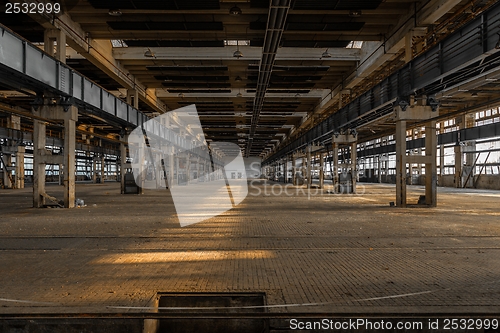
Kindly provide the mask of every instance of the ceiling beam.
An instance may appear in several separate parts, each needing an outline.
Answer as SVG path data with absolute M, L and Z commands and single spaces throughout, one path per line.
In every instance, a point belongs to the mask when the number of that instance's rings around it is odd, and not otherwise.
M 125 88 L 138 90 L 139 98 L 156 111 L 161 112 L 166 112 L 166 109 L 162 102 L 157 99 L 142 83 L 137 81 L 134 77 L 118 60 L 114 58 L 112 52 L 113 48 L 110 40 L 98 40 L 93 38 L 85 31 L 81 27 L 77 22 L 74 22 L 68 14 L 64 14 L 49 20 L 38 15 L 31 16 L 40 23 L 44 28 L 51 29 L 55 28 L 64 32 L 67 37 L 67 43 L 76 51 L 83 56 L 110 77 Z
M 121 61 L 148 60 L 200 60 L 207 61 L 212 60 L 235 61 L 254 61 L 261 60 L 262 56 L 262 49 L 248 46 L 239 46 L 239 50 L 243 53 L 242 59 L 234 58 L 233 54 L 237 48 L 236 46 L 227 46 L 222 48 L 212 47 L 202 47 L 198 48 L 182 47 L 171 48 L 163 47 L 134 47 L 114 48 L 112 52 L 114 59 Z M 276 55 L 276 61 L 316 61 L 320 60 L 331 61 L 359 61 L 361 57 L 360 49 L 334 48 L 328 49 L 332 57 L 323 59 L 321 57 L 323 49 L 315 48 L 278 48 Z M 154 56 L 149 58 L 144 55 L 148 48 Z

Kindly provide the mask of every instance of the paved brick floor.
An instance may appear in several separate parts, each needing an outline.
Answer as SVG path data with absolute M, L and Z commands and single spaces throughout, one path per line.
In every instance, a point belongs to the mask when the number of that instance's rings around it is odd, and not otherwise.
M 362 184 L 358 189 L 363 195 L 335 195 L 288 186 L 286 195 L 277 183 L 257 182 L 250 187 L 249 195 L 241 205 L 222 215 L 192 226 L 180 228 L 168 191 L 146 191 L 144 196 L 120 195 L 118 183 L 77 185 L 77 197 L 85 200 L 87 207 L 76 209 L 31 209 L 31 189 L 0 191 L 0 312 L 6 313 L 63 311 L 80 312 L 125 311 L 114 306 L 145 307 L 156 292 L 259 291 L 266 293 L 268 304 L 289 306 L 271 308 L 270 311 L 305 312 L 468 312 L 500 312 L 500 192 L 471 190 L 439 189 L 439 208 L 397 208 L 388 206 L 395 198 L 394 185 Z M 424 189 L 413 185 L 409 190 L 409 202 L 416 202 Z M 63 196 L 60 186 L 49 186 L 49 194 Z

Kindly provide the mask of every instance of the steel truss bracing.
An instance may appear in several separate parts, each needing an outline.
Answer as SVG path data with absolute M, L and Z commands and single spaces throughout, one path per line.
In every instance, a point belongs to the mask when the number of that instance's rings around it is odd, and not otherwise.
M 294 141 L 288 144 L 263 161 L 264 165 L 276 161 L 297 150 L 305 148 L 309 144 L 318 142 L 324 144 L 329 142 L 333 133 L 350 128 L 360 128 L 393 112 L 393 105 L 398 101 L 409 101 L 409 95 L 422 96 L 431 96 L 443 90 L 454 88 L 461 84 L 480 79 L 495 79 L 500 78 L 500 51 L 498 47 L 500 31 L 500 3 L 497 3 L 470 22 L 451 34 L 427 51 L 409 62 L 403 67 L 363 94 L 309 130 Z

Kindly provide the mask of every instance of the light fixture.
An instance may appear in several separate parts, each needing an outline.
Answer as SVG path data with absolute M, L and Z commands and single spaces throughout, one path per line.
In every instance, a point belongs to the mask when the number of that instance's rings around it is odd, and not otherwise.
M 238 75 L 235 79 L 236 82 L 238 82 L 242 81 L 242 78 L 239 76 Z
M 243 57 L 243 55 L 241 51 L 237 50 L 233 53 L 233 57 L 239 58 Z
M 300 93 L 296 93 L 295 98 L 297 98 L 301 96 L 301 94 Z
M 154 53 L 149 49 L 145 51 L 144 56 L 150 58 L 151 58 L 155 57 Z
M 238 40 L 236 40 L 237 46 L 237 50 L 233 53 L 233 57 L 235 57 L 239 59 L 239 58 L 243 57 L 243 53 L 239 50 L 239 44 Z
M 496 33 L 499 35 L 499 38 L 495 46 L 495 49 L 500 49 L 500 33 Z
M 352 17 L 360 17 L 362 13 L 361 10 L 350 10 L 349 12 L 349 16 Z
M 180 93 L 179 92 L 178 97 L 183 98 L 184 98 L 184 94 L 182 93 Z
M 478 97 L 478 93 L 477 92 L 473 92 L 471 95 L 471 97 L 476 98 Z
M 242 13 L 241 9 L 236 5 L 231 8 L 230 7 L 229 13 L 230 15 L 235 16 L 241 15 Z
M 120 9 L 109 9 L 108 14 L 111 16 L 118 17 L 122 15 L 122 13 Z
M 244 96 L 240 93 L 242 92 L 238 92 L 236 96 L 237 97 L 239 98 L 242 97 Z
M 330 58 L 332 57 L 330 53 L 329 54 L 328 49 L 326 49 L 324 53 L 323 51 L 322 58 Z

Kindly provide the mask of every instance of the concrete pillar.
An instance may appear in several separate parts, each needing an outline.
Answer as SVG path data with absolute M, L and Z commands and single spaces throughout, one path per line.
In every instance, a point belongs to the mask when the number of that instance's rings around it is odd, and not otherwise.
M 340 134 L 336 133 L 332 138 L 333 150 L 333 184 L 335 192 L 349 193 L 349 188 L 340 188 L 340 183 L 339 170 L 343 170 L 339 166 L 339 162 L 338 158 L 339 152 L 339 148 L 344 147 L 350 147 L 350 161 L 348 164 L 346 160 L 343 161 L 347 174 L 351 174 L 350 186 L 350 190 L 352 193 L 356 193 L 357 169 L 356 165 L 357 161 L 357 133 L 352 130 L 348 130 L 346 134 Z
M 76 122 L 78 119 L 78 108 L 74 106 L 49 105 L 46 101 L 45 104 L 37 107 L 33 108 L 33 113 L 47 119 L 62 121 L 64 125 L 64 140 L 63 155 L 54 155 L 49 151 L 45 149 L 46 139 L 46 124 L 37 120 L 34 121 L 34 168 L 34 207 L 42 207 L 45 203 L 45 198 L 47 195 L 45 192 L 45 164 L 63 164 L 64 207 L 72 209 L 75 205 L 75 173 L 76 169 L 75 162 L 76 128 Z
M 65 33 L 60 30 L 56 29 L 46 29 L 44 32 L 44 51 L 53 56 L 60 61 L 64 63 L 66 62 L 66 37 Z
M 444 171 L 445 157 L 445 147 L 442 143 L 439 147 L 440 149 L 440 179 L 439 183 L 442 184 L 443 182 Z
M 351 143 L 351 157 L 350 161 L 351 179 L 352 193 L 356 194 L 356 184 L 358 179 L 357 164 L 357 143 L 355 143 L 357 142 Z
M 97 182 L 97 157 L 94 152 L 93 158 L 92 169 L 92 180 L 95 185 Z
M 396 132 L 395 136 L 396 142 L 396 205 L 399 207 L 406 207 L 406 176 L 407 178 L 406 168 L 407 164 L 426 164 L 426 203 L 431 206 L 436 206 L 436 185 L 437 171 L 436 167 L 437 149 L 436 122 L 431 119 L 439 115 L 436 109 L 426 105 L 426 99 L 422 99 L 416 104 L 411 102 L 403 108 L 399 105 L 394 108 L 394 114 L 396 122 Z M 406 122 L 409 120 L 429 120 L 430 124 L 426 128 L 426 156 L 419 155 L 409 156 L 406 155 Z
M 145 146 L 144 148 L 145 143 L 142 141 L 139 145 L 138 150 L 138 163 L 140 166 L 141 170 L 140 170 L 138 178 L 136 179 L 136 183 L 139 188 L 139 193 L 137 194 L 144 194 L 145 181 L 147 170 L 146 172 L 145 163 Z
M 325 154 L 324 153 L 320 153 L 319 156 L 319 168 L 320 166 L 319 175 L 319 188 L 323 188 L 324 186 L 324 158 Z
M 105 153 L 101 154 L 101 183 L 104 183 L 105 178 L 106 170 Z
M 18 172 L 17 167 L 18 163 L 18 159 L 16 157 L 16 175 L 14 178 L 13 171 L 13 159 L 12 157 L 17 155 L 19 147 L 15 141 L 8 139 L 5 146 L 0 147 L 0 151 L 2 151 L 3 155 L 2 159 L 5 164 L 3 169 L 0 169 L 0 171 L 3 171 L 3 183 L 6 188 L 16 188 Z M 7 128 L 15 130 L 21 130 L 21 124 L 20 117 L 15 115 L 11 115 L 7 117 Z M 22 162 L 24 166 L 24 156 Z M 24 168 L 23 170 L 23 180 L 24 178 Z
M 12 156 L 9 151 L 9 153 L 7 154 L 3 154 L 3 155 L 2 159 L 4 164 L 5 164 L 3 170 L 3 183 L 5 188 L 13 188 L 15 184 L 13 184 L 12 169 L 11 171 L 12 163 Z
M 33 139 L 33 208 L 42 208 L 45 204 L 45 165 L 43 157 L 46 152 L 45 145 L 46 147 L 46 123 L 38 120 L 34 120 L 33 123 L 34 128 Z
M 127 166 L 127 147 L 125 143 L 128 139 L 126 137 L 122 137 L 122 141 L 120 144 L 120 174 L 121 190 L 121 194 L 125 194 L 125 177 Z
M 186 179 L 188 185 L 191 180 L 191 156 L 188 152 L 186 155 Z
M 425 35 L 427 31 L 425 27 L 415 27 L 415 28 L 408 32 L 405 36 L 405 62 L 407 63 L 413 59 L 413 37 Z M 420 52 L 420 48 L 417 48 L 416 52 Z
M 78 118 L 78 111 L 75 106 L 71 106 L 68 111 L 58 110 L 64 112 L 63 119 L 64 117 L 64 151 L 63 155 L 64 165 L 63 175 L 64 197 L 64 204 L 65 208 L 71 208 L 75 207 L 75 179 L 76 167 L 75 163 L 76 135 L 76 122 Z
M 200 166 L 200 161 L 201 159 L 198 155 L 197 159 L 196 168 L 197 172 L 196 177 L 197 181 L 200 177 L 200 171 L 201 173 Z
M 24 167 L 25 147 L 23 146 L 18 146 L 17 149 L 16 157 L 15 180 L 15 188 L 20 189 L 24 188 L 25 187 L 24 178 L 24 172 L 25 174 Z
M 381 159 L 381 155 L 379 155 L 377 156 L 377 160 L 378 164 L 377 162 L 378 174 L 377 173 L 378 177 L 378 183 L 382 183 L 382 176 L 381 171 L 382 173 L 381 163 L 382 163 Z
M 177 163 L 177 159 L 175 155 L 175 149 L 176 148 L 172 147 L 170 149 L 170 154 L 168 154 L 168 161 L 169 167 L 168 176 L 168 182 L 169 186 L 172 186 L 177 184 L 175 179 L 174 177 L 175 171 L 175 167 Z
M 311 146 L 308 146 L 306 150 L 306 157 L 307 169 L 306 173 L 307 181 L 307 188 L 310 188 L 312 184 L 312 163 L 311 150 Z
M 432 207 L 436 207 L 437 203 L 437 167 L 436 163 L 437 157 L 437 144 L 436 125 L 436 121 L 432 121 L 425 127 L 425 147 L 426 145 L 425 153 L 426 159 L 425 170 L 425 174 L 426 184 L 425 182 L 426 192 L 425 198 L 426 200 L 426 204 Z
M 413 47 L 412 37 L 413 39 L 413 34 L 410 30 L 405 36 L 405 61 L 406 63 L 410 62 L 413 58 L 412 45 Z
M 179 184 L 180 166 L 180 157 L 176 155 L 175 158 L 175 174 L 176 176 L 174 180 L 174 185 L 178 185 Z
M 127 92 L 126 101 L 129 105 L 133 105 L 135 107 L 133 108 L 139 109 L 139 98 L 138 91 L 135 89 L 128 89 Z
M 333 173 L 332 181 L 334 192 L 338 192 L 339 188 L 339 157 L 338 159 L 339 153 L 339 143 L 338 143 L 334 141 L 332 145 L 332 150 L 333 166 L 332 175 Z
M 292 166 L 291 165 L 292 172 L 292 185 L 296 185 L 296 157 L 294 153 L 293 152 L 291 156 Z
M 456 189 L 457 188 L 462 188 L 463 186 L 463 177 L 462 173 L 463 163 L 463 156 L 462 147 L 459 142 L 454 148 L 455 160 L 455 176 L 454 181 Z
M 7 119 L 7 128 L 8 128 L 20 131 L 21 129 L 21 118 L 18 116 L 14 115 L 10 115 Z
M 157 153 L 156 155 L 155 153 L 155 169 L 154 167 L 155 174 L 155 178 L 156 188 L 158 189 L 164 187 L 162 186 L 167 186 L 165 182 L 162 181 L 162 178 L 164 178 L 164 170 L 165 170 L 162 158 L 162 154 L 161 153 Z
M 401 120 L 396 122 L 396 132 L 395 136 L 396 142 L 396 206 L 402 207 L 406 207 L 406 145 L 406 121 Z
M 58 185 L 61 186 L 63 185 L 63 180 L 64 182 L 63 176 L 64 178 L 63 173 L 64 166 L 63 164 L 59 164 L 58 167 Z

